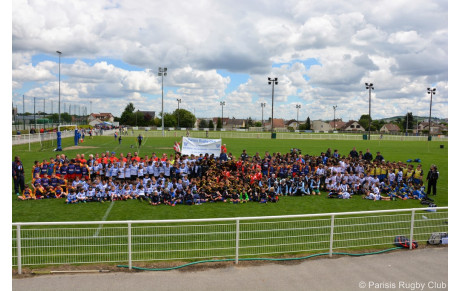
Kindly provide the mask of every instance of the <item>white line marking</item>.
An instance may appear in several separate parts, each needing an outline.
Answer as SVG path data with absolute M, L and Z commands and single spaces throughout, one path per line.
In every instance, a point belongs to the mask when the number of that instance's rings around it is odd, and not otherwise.
M 102 219 L 102 221 L 106 221 L 107 218 L 112 208 L 115 203 L 115 201 L 112 201 L 110 205 Z M 99 233 L 103 226 L 104 225 L 100 224 L 97 230 L 93 236 L 93 237 L 97 237 L 99 234 Z

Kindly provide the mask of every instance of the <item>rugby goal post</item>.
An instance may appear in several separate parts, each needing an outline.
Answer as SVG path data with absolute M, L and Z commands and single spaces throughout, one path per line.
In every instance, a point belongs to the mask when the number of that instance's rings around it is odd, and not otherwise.
M 78 133 L 78 126 L 76 125 L 60 125 L 58 126 L 57 137 L 57 149 L 56 147 L 55 151 L 62 151 L 62 128 L 65 128 L 69 130 L 73 130 L 74 131 L 74 135 L 75 145 L 78 145 L 79 134 Z

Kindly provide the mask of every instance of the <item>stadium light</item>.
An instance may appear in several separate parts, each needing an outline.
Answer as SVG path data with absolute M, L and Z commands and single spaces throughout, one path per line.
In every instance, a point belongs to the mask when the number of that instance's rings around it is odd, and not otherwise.
M 225 101 L 221 101 L 220 104 L 222 108 L 222 112 L 221 123 L 223 129 L 223 108 L 226 104 Z
M 168 68 L 164 67 L 165 68 L 159 67 L 158 72 L 158 76 L 161 76 L 162 84 L 162 107 L 161 111 L 162 119 L 162 134 L 163 138 L 165 136 L 164 127 L 164 100 L 163 77 L 166 76 L 167 76 L 167 69 Z
M 430 94 L 430 104 L 429 121 L 429 128 L 428 137 L 428 141 L 431 141 L 431 122 L 432 104 L 432 98 L 436 93 L 436 88 L 427 88 L 428 94 Z
M 335 116 L 337 106 L 338 107 L 336 104 L 334 107 L 333 105 L 334 115 L 334 132 L 336 129 L 336 117 Z
M 62 52 L 60 51 L 56 51 L 57 54 L 58 52 L 59 58 L 59 93 L 58 110 L 58 123 L 60 126 L 61 122 L 61 108 L 60 104 L 61 102 L 60 85 L 60 74 L 61 60 L 61 56 Z
M 263 114 L 264 108 L 266 105 L 266 103 L 264 102 L 261 103 L 262 113 L 262 128 L 264 132 L 264 121 Z
M 375 90 L 374 89 L 373 83 L 365 83 L 366 89 L 370 90 L 369 91 L 369 121 L 368 136 L 368 140 L 370 140 L 371 122 L 371 90 Z
M 181 99 L 179 98 L 176 99 L 178 103 L 178 107 L 177 116 L 178 114 L 177 118 L 178 122 L 177 120 L 177 125 L 178 129 L 180 127 L 179 124 L 179 115 L 180 117 L 179 108 L 179 104 L 181 103 Z
M 268 77 L 268 84 L 271 85 L 272 85 L 272 105 L 271 128 L 272 136 L 273 138 L 274 126 L 273 114 L 274 112 L 274 85 L 278 85 L 278 79 L 277 77 L 273 78 Z
M 301 107 L 301 105 L 299 104 L 296 105 L 297 113 L 297 129 L 299 129 L 299 110 Z

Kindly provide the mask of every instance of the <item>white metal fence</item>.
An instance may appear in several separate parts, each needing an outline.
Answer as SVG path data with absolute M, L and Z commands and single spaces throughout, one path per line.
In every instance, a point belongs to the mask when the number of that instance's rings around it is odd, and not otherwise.
M 45 141 L 50 141 L 55 142 L 57 139 L 57 132 L 49 132 L 45 133 L 26 134 L 16 135 L 12 135 L 12 145 L 29 144 L 29 151 L 30 149 L 30 145 L 37 142 L 42 143 Z M 66 138 L 75 136 L 74 130 L 61 131 L 61 138 Z M 116 130 L 104 130 L 96 132 L 99 136 L 102 132 L 102 135 L 113 135 Z
M 62 264 L 103 263 L 128 263 L 130 269 L 134 262 L 146 262 L 229 258 L 238 263 L 239 258 L 259 256 L 327 252 L 332 255 L 334 250 L 364 248 L 368 249 L 392 247 L 396 235 L 404 235 L 412 241 L 427 242 L 432 232 L 447 232 L 448 207 L 438 207 L 433 213 L 433 209 L 412 209 L 300 215 L 178 220 L 75 222 L 25 223 L 13 223 L 12 234 L 13 265 L 21 275 L 23 266 Z
M 294 139 L 317 140 L 363 140 L 363 134 L 356 134 L 334 133 L 329 134 L 317 133 L 304 133 L 276 132 L 276 139 Z M 201 138 L 240 138 L 263 139 L 271 139 L 271 132 L 248 132 L 226 131 L 200 131 L 192 130 L 188 132 L 190 137 Z M 428 141 L 428 136 L 415 136 L 389 135 L 371 134 L 371 140 L 394 141 Z M 144 131 L 140 130 L 133 134 L 139 134 L 139 132 L 145 137 L 162 137 L 163 134 L 161 130 L 152 130 Z M 186 131 L 172 131 L 164 131 L 164 137 L 175 137 L 180 138 L 186 135 Z M 432 136 L 432 141 L 448 141 L 448 136 Z M 127 132 L 132 135 L 132 130 Z

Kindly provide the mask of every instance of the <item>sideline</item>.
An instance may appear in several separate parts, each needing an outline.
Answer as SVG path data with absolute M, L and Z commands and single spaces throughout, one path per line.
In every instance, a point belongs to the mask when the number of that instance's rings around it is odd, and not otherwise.
M 109 207 L 106 211 L 102 219 L 102 221 L 106 221 L 109 214 L 115 203 L 115 201 L 112 201 Z M 100 224 L 98 228 L 93 236 L 93 237 L 97 237 L 103 226 L 103 224 Z

